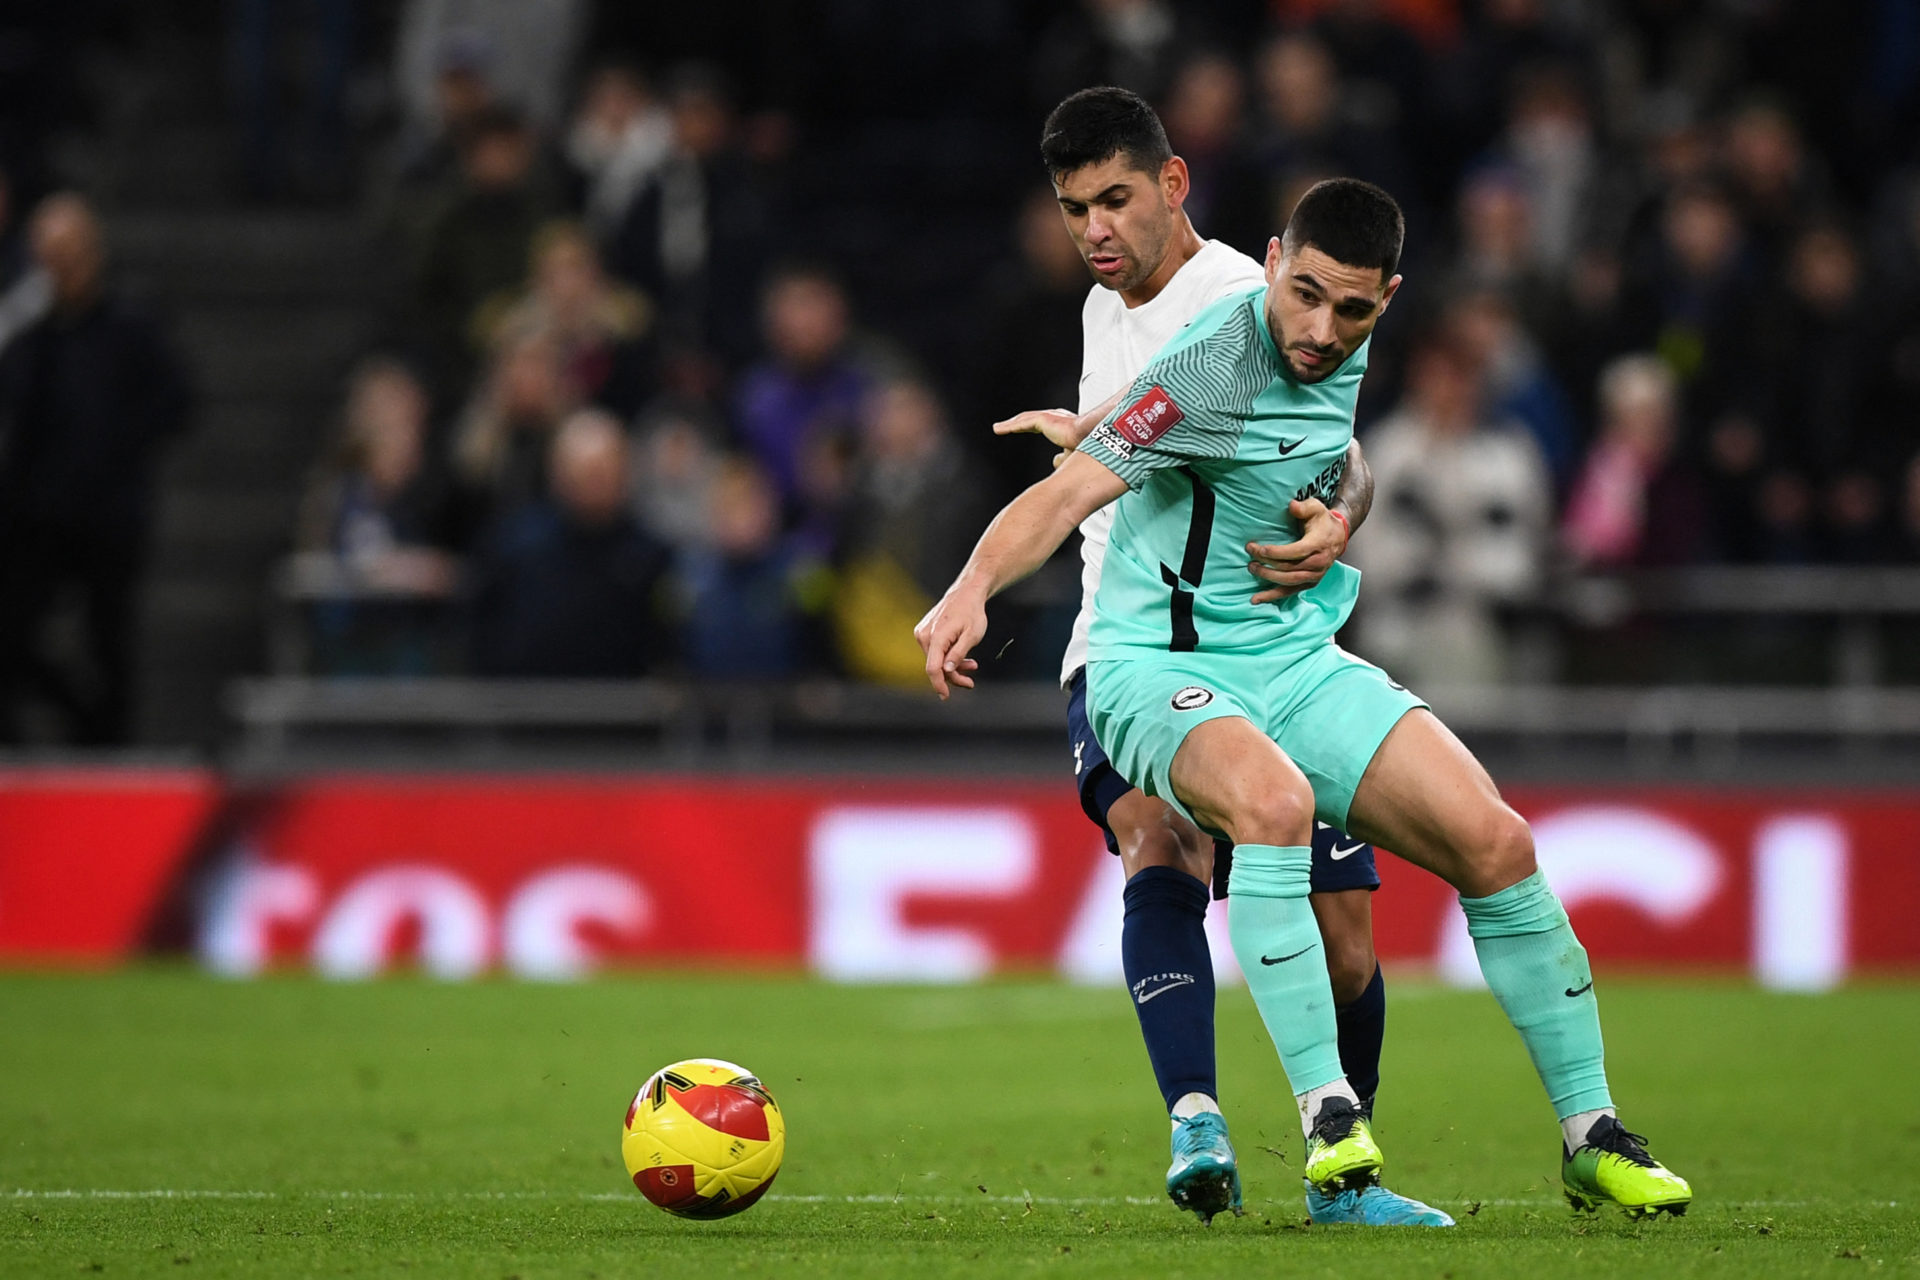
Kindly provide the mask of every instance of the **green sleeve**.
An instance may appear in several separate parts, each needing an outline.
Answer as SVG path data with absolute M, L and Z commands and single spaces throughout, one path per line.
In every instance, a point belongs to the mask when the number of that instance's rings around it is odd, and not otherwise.
M 1240 345 L 1229 332 L 1217 331 L 1193 341 L 1175 340 L 1148 364 L 1116 407 L 1079 447 L 1138 491 L 1154 472 L 1199 460 L 1232 458 L 1237 452 L 1252 397 L 1237 394 L 1241 379 L 1231 369 Z

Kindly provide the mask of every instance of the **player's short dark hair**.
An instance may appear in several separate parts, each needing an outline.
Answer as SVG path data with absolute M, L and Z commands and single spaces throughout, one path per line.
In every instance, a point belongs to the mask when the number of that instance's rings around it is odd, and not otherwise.
M 1063 100 L 1049 115 L 1043 127 L 1039 151 L 1050 175 L 1058 176 L 1123 154 L 1136 169 L 1156 175 L 1173 153 L 1160 118 L 1143 98 L 1125 88 L 1102 86 L 1080 90 Z
M 1392 196 L 1378 186 L 1352 178 L 1332 178 L 1314 184 L 1292 210 L 1282 240 L 1289 252 L 1311 245 L 1346 266 L 1380 269 L 1383 280 L 1392 276 L 1397 268 L 1404 241 L 1405 225 L 1402 211 Z

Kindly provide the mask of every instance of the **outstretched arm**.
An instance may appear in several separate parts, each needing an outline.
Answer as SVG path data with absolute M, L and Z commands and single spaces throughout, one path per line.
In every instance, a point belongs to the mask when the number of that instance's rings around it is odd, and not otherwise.
M 1072 451 L 1117 407 L 1128 389 L 1125 385 L 1103 402 L 1086 413 L 1077 415 L 1063 409 L 1027 411 L 993 424 L 995 435 L 1026 433 L 1040 434 L 1064 450 Z
M 1250 573 L 1273 586 L 1251 597 L 1254 604 L 1278 601 L 1317 584 L 1345 550 L 1352 535 L 1366 519 L 1373 501 L 1374 481 L 1357 439 L 1350 442 L 1343 476 L 1330 508 L 1316 499 L 1296 500 L 1289 505 L 1289 513 L 1301 527 L 1298 540 L 1283 545 L 1247 543 Z
M 1074 453 L 1046 479 L 1032 486 L 1002 510 L 986 530 L 955 582 L 915 629 L 915 636 L 926 655 L 926 675 L 935 692 L 945 701 L 953 687 L 973 688 L 972 663 L 966 656 L 987 632 L 986 603 L 992 596 L 1036 571 L 1086 517 L 1126 492 L 1128 484 L 1106 466 L 1083 454 Z

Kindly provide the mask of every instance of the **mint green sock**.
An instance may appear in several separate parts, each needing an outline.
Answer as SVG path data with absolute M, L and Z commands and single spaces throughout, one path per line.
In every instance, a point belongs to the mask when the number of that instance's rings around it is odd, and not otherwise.
M 1233 948 L 1295 1095 L 1344 1079 L 1337 1046 L 1338 1034 L 1326 958 L 1315 916 L 1309 904 L 1311 849 L 1303 846 L 1237 845 L 1229 878 L 1229 932 Z
M 1485 898 L 1460 898 L 1483 975 L 1501 1007 L 1522 1038 L 1559 1118 L 1612 1106 L 1604 1069 L 1604 1048 L 1588 956 L 1572 930 L 1563 907 L 1539 871 L 1528 878 Z

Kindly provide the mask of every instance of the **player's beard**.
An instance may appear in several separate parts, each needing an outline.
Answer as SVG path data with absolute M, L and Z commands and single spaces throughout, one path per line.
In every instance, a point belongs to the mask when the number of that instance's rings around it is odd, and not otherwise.
M 1120 250 L 1127 267 L 1121 274 L 1111 277 L 1102 276 L 1088 260 L 1089 269 L 1098 283 L 1117 292 L 1125 292 L 1136 288 L 1152 277 L 1162 263 L 1172 239 L 1172 219 L 1166 226 L 1158 229 L 1155 235 L 1142 241 L 1138 249 L 1129 245 Z M 1088 258 L 1095 251 L 1088 249 Z
M 1315 353 L 1325 356 L 1320 362 L 1311 368 L 1302 368 L 1295 358 L 1296 347 L 1288 347 L 1287 352 L 1287 364 L 1296 381 L 1305 384 L 1312 384 L 1325 379 L 1342 363 L 1338 358 L 1338 350 L 1322 353 L 1315 349 Z

